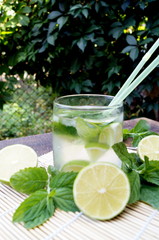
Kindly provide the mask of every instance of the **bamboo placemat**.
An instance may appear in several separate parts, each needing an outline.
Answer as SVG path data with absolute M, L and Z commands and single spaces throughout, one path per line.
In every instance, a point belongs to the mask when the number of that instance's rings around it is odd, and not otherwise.
M 145 240 L 154 240 L 159 239 L 159 215 L 157 210 L 155 210 L 148 205 L 141 202 L 128 206 L 121 214 L 112 220 L 106 221 L 101 221 L 93 220 L 78 212 L 76 213 L 69 212 L 69 213 L 59 210 L 56 211 L 54 216 L 49 220 L 41 226 L 34 229 L 28 230 L 24 228 L 22 224 L 16 223 L 12 223 L 12 215 L 15 210 L 19 205 L 26 197 L 26 195 L 17 192 L 9 186 L 0 183 L 0 240 L 49 240 L 53 239 L 58 240 L 136 240 L 140 239 Z M 47 167 L 48 165 L 53 164 L 52 152 L 50 152 L 40 157 L 39 158 L 39 166 Z

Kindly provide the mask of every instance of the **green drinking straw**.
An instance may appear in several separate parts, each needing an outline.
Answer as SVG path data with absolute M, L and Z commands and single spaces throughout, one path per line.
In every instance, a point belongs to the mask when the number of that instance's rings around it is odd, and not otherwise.
M 121 102 L 135 89 L 144 79 L 159 63 L 159 56 L 155 58 L 155 60 L 139 75 L 134 81 L 134 79 L 138 73 L 151 56 L 158 47 L 159 45 L 159 39 L 158 39 L 149 50 L 143 57 L 142 59 L 129 77 L 122 87 L 115 96 L 114 98 L 109 105 L 110 106 L 112 106 L 120 102 Z

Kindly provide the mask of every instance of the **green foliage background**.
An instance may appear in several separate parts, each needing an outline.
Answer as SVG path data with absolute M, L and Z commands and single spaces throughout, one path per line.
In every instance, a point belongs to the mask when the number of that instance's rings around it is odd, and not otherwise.
M 17 80 L 13 77 L 16 73 L 22 76 L 25 71 L 33 75 L 35 74 L 36 80 L 44 86 L 50 85 L 54 91 L 60 95 L 76 93 L 103 93 L 115 95 L 125 81 L 143 56 L 145 52 L 149 49 L 159 36 L 159 17 L 158 4 L 157 0 L 113 0 L 109 1 L 95 0 L 86 1 L 64 0 L 59 1 L 53 0 L 1 0 L 0 19 L 0 49 L 1 53 L 0 60 L 0 74 L 5 73 L 7 82 L 0 82 L 0 98 L 1 106 L 7 100 L 11 93 L 13 85 L 9 87 L 8 84 Z M 157 67 L 125 101 L 126 118 L 146 116 L 159 120 L 159 100 L 158 96 L 159 88 L 159 72 Z

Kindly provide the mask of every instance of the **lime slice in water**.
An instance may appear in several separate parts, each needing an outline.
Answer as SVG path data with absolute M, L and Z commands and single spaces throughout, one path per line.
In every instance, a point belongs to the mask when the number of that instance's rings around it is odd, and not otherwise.
M 99 135 L 100 129 L 94 124 L 86 121 L 81 118 L 77 118 L 76 121 L 76 127 L 78 135 L 82 138 L 87 141 L 93 141 L 97 140 Z
M 91 162 L 92 161 L 96 161 L 109 149 L 109 145 L 101 143 L 91 142 L 93 143 L 89 143 L 85 145 L 85 147 L 90 157 Z
M 114 143 L 114 139 L 115 135 L 114 137 L 114 132 L 112 128 L 111 129 L 110 125 L 107 127 L 103 128 L 103 129 L 100 134 L 99 137 L 99 143 L 103 143 L 104 145 L 104 143 L 110 146 L 112 146 Z
M 116 143 L 122 141 L 122 125 L 119 123 L 114 123 L 110 124 L 104 128 L 102 130 L 99 136 L 99 142 L 102 143 L 109 144 L 107 145 L 111 146 Z
M 63 165 L 63 168 L 62 166 L 61 171 L 68 172 L 72 171 L 77 172 L 79 172 L 83 167 L 87 166 L 90 162 L 86 160 L 74 160 L 70 161 Z

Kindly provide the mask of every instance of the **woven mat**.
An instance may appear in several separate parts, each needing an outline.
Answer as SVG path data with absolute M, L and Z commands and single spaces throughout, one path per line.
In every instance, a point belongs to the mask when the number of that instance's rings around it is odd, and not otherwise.
M 140 239 L 145 240 L 154 240 L 159 239 L 159 216 L 158 211 L 145 204 L 141 202 L 125 207 L 127 208 L 121 214 L 112 220 L 106 221 L 99 221 L 93 220 L 78 212 L 76 213 L 67 213 L 63 211 L 59 210 L 56 211 L 54 216 L 52 217 L 45 223 L 39 227 L 29 230 L 25 229 L 22 224 L 16 223 L 12 224 L 12 215 L 15 210 L 19 205 L 26 197 L 26 195 L 18 193 L 8 186 L 6 185 L 0 184 L 0 240 L 49 240 L 53 239 L 58 240 L 136 240 Z M 49 165 L 53 163 L 52 151 L 38 158 L 39 159 L 39 166 L 47 167 Z

